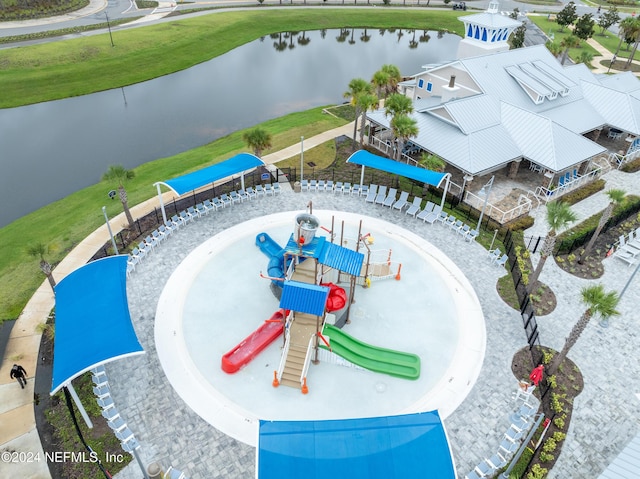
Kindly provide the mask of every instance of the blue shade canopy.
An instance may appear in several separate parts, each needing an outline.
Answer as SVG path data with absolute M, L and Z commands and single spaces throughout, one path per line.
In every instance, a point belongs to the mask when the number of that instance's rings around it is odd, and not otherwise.
M 200 188 L 216 181 L 253 168 L 264 164 L 263 160 L 252 154 L 246 153 L 242 153 L 222 162 L 170 180 L 159 182 L 159 184 L 163 184 L 172 189 L 176 194 L 181 195 Z
M 328 287 L 294 281 L 285 281 L 279 307 L 281 308 L 312 315 L 321 316 L 324 314 L 325 307 L 329 292 Z
M 403 479 L 412 478 L 455 479 L 455 469 L 447 437 L 437 411 L 414 414 L 374 418 L 321 421 L 260 421 L 257 466 L 259 479 L 294 478 L 321 479 Z
M 94 367 L 120 358 L 144 353 L 133 328 L 127 303 L 126 282 L 127 255 L 119 255 L 105 258 L 89 263 L 68 275 L 55 287 L 56 309 L 52 395 L 71 380 Z
M 375 155 L 365 150 L 359 150 L 351 155 L 346 162 L 365 166 L 416 180 L 439 188 L 443 180 L 447 174 L 433 171 L 399 162 Z
M 326 242 L 322 249 L 318 258 L 319 263 L 339 270 L 353 276 L 359 276 L 364 262 L 364 256 L 363 254 L 335 244 Z

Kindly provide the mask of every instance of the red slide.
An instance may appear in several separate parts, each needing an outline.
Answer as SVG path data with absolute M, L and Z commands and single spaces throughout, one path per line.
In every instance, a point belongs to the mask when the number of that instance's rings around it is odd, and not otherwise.
M 331 312 L 336 311 L 342 309 L 346 305 L 347 299 L 346 291 L 342 288 L 332 283 L 321 283 L 321 286 L 325 286 L 330 288 L 329 295 L 327 299 L 326 306 L 327 311 Z
M 267 320 L 255 331 L 222 357 L 222 361 L 221 366 L 223 371 L 230 374 L 236 372 L 248 363 L 271 343 L 283 333 L 283 328 L 282 321 L 285 316 L 284 310 L 280 309 L 273 314 L 269 320 Z

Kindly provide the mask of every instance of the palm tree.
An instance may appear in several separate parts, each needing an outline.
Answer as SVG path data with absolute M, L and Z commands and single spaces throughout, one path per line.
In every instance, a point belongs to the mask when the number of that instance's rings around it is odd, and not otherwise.
M 254 151 L 255 156 L 260 157 L 264 150 L 271 148 L 272 144 L 272 138 L 271 134 L 262 128 L 258 127 L 253 129 L 245 132 L 242 137 L 246 144 L 250 148 Z
M 398 83 L 401 81 L 402 77 L 399 70 L 397 66 L 390 64 L 385 64 L 380 69 L 388 75 L 388 79 L 386 87 L 386 94 L 385 96 L 396 92 Z
M 533 273 L 530 275 L 527 287 L 527 293 L 533 291 L 543 267 L 547 259 L 553 252 L 556 241 L 556 234 L 557 230 L 565 228 L 569 224 L 576 221 L 577 217 L 568 204 L 561 201 L 552 201 L 547 204 L 547 209 L 546 220 L 550 229 L 546 236 L 542 247 L 540 259 Z
M 627 17 L 621 21 L 618 27 L 620 39 L 618 46 L 614 55 L 614 57 L 617 57 L 621 47 L 623 41 L 629 38 L 634 38 L 637 36 L 637 32 L 640 27 L 640 20 L 634 17 Z
M 548 375 L 553 375 L 566 357 L 569 351 L 576 343 L 582 333 L 586 328 L 590 320 L 594 314 L 599 314 L 603 320 L 621 314 L 615 309 L 619 301 L 619 297 L 616 291 L 605 292 L 604 287 L 602 284 L 592 286 L 584 287 L 581 291 L 582 302 L 588 307 L 578 321 L 573 327 L 560 353 L 554 359 L 548 371 Z
M 407 115 L 413 112 L 413 104 L 412 100 L 404 95 L 397 93 L 392 93 L 386 100 L 384 105 L 385 111 L 385 116 L 389 116 L 394 117 L 397 115 Z
M 373 86 L 365 80 L 361 78 L 356 78 L 351 80 L 348 86 L 349 89 L 342 95 L 346 98 L 350 98 L 350 103 L 355 109 L 355 115 L 353 138 L 354 146 L 356 143 L 357 125 L 361 112 L 361 105 L 360 96 L 364 94 L 373 94 Z
M 377 93 L 379 97 L 386 97 L 386 87 L 389 82 L 389 74 L 381 70 L 379 70 L 374 73 L 371 82 L 376 89 Z
M 563 49 L 559 42 L 555 41 L 547 41 L 545 45 L 552 55 L 557 58 L 562 53 Z
M 598 225 L 594 233 L 579 259 L 577 263 L 582 264 L 584 260 L 590 253 L 594 245 L 604 226 L 610 218 L 615 207 L 623 202 L 625 198 L 626 192 L 620 189 L 612 189 L 606 192 L 606 193 L 610 200 L 610 202 L 601 215 Z
M 360 146 L 362 149 L 364 141 L 364 134 L 366 118 L 366 114 L 369 110 L 378 108 L 379 104 L 379 100 L 378 96 L 372 93 L 362 93 L 358 98 L 361 110 L 360 135 Z
M 409 139 L 418 135 L 417 121 L 405 114 L 401 114 L 393 117 L 391 123 L 391 127 L 394 137 L 398 139 L 397 158 L 400 161 L 403 147 Z
M 561 46 L 564 50 L 561 59 L 561 65 L 565 65 L 564 64 L 567 58 L 569 49 L 579 47 L 582 41 L 576 36 L 572 34 L 564 38 L 560 43 Z
M 50 263 L 45 259 L 45 255 L 48 255 L 50 252 L 50 248 L 42 243 L 39 242 L 27 248 L 27 254 L 40 260 L 40 264 L 39 265 L 41 270 L 46 276 L 52 289 L 55 291 L 56 282 L 52 274 L 52 267 Z
M 119 197 L 123 207 L 123 210 L 127 219 L 130 229 L 134 229 L 135 225 L 133 218 L 129 209 L 128 202 L 127 193 L 124 186 L 126 182 L 134 177 L 135 175 L 134 171 L 125 169 L 123 165 L 110 165 L 107 171 L 103 174 L 102 179 L 103 181 L 116 182 L 118 186 Z
M 627 31 L 628 37 L 632 39 L 634 43 L 634 46 L 632 52 L 629 57 L 627 62 L 625 65 L 625 69 L 629 68 L 632 62 L 639 44 L 640 40 L 640 21 L 636 20 Z

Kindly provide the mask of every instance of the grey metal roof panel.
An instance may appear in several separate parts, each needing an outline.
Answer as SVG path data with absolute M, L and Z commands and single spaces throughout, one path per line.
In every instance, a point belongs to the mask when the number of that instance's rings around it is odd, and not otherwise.
M 640 80 L 631 72 L 618 73 L 620 74 L 598 76 L 598 80 L 602 85 L 615 90 L 628 93 L 633 92 L 640 93 Z
M 464 23 L 468 23 L 479 24 L 490 27 L 495 27 L 499 28 L 510 27 L 516 28 L 522 24 L 522 22 L 500 14 L 494 13 L 496 14 L 484 12 L 476 14 L 458 17 L 458 20 Z
M 464 133 L 471 133 L 500 123 L 500 111 L 499 104 L 492 98 L 487 95 L 476 95 L 474 96 L 448 102 L 443 105 L 449 113 L 454 122 L 459 126 Z
M 605 119 L 607 123 L 620 129 L 629 132 L 638 133 L 640 130 L 638 119 L 630 101 L 630 96 L 626 93 L 620 92 L 599 84 L 583 81 L 582 80 L 581 85 L 584 96 L 593 106 L 596 111 Z
M 548 118 L 573 132 L 582 134 L 602 126 L 607 123 L 606 121 L 585 98 L 570 103 L 562 105 L 557 108 L 547 110 L 539 114 Z
M 634 479 L 640 477 L 640 433 L 634 437 L 613 461 L 598 477 L 598 479 Z

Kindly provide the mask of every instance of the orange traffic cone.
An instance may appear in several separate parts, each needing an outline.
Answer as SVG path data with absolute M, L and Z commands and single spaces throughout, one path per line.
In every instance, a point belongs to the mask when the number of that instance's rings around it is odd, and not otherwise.
M 273 387 L 277 387 L 279 386 L 279 382 L 277 378 L 277 371 L 274 370 L 274 378 L 272 384 Z
M 301 390 L 301 391 L 303 394 L 307 394 L 309 392 L 308 387 L 306 383 L 306 377 L 304 377 L 303 380 L 303 384 Z

